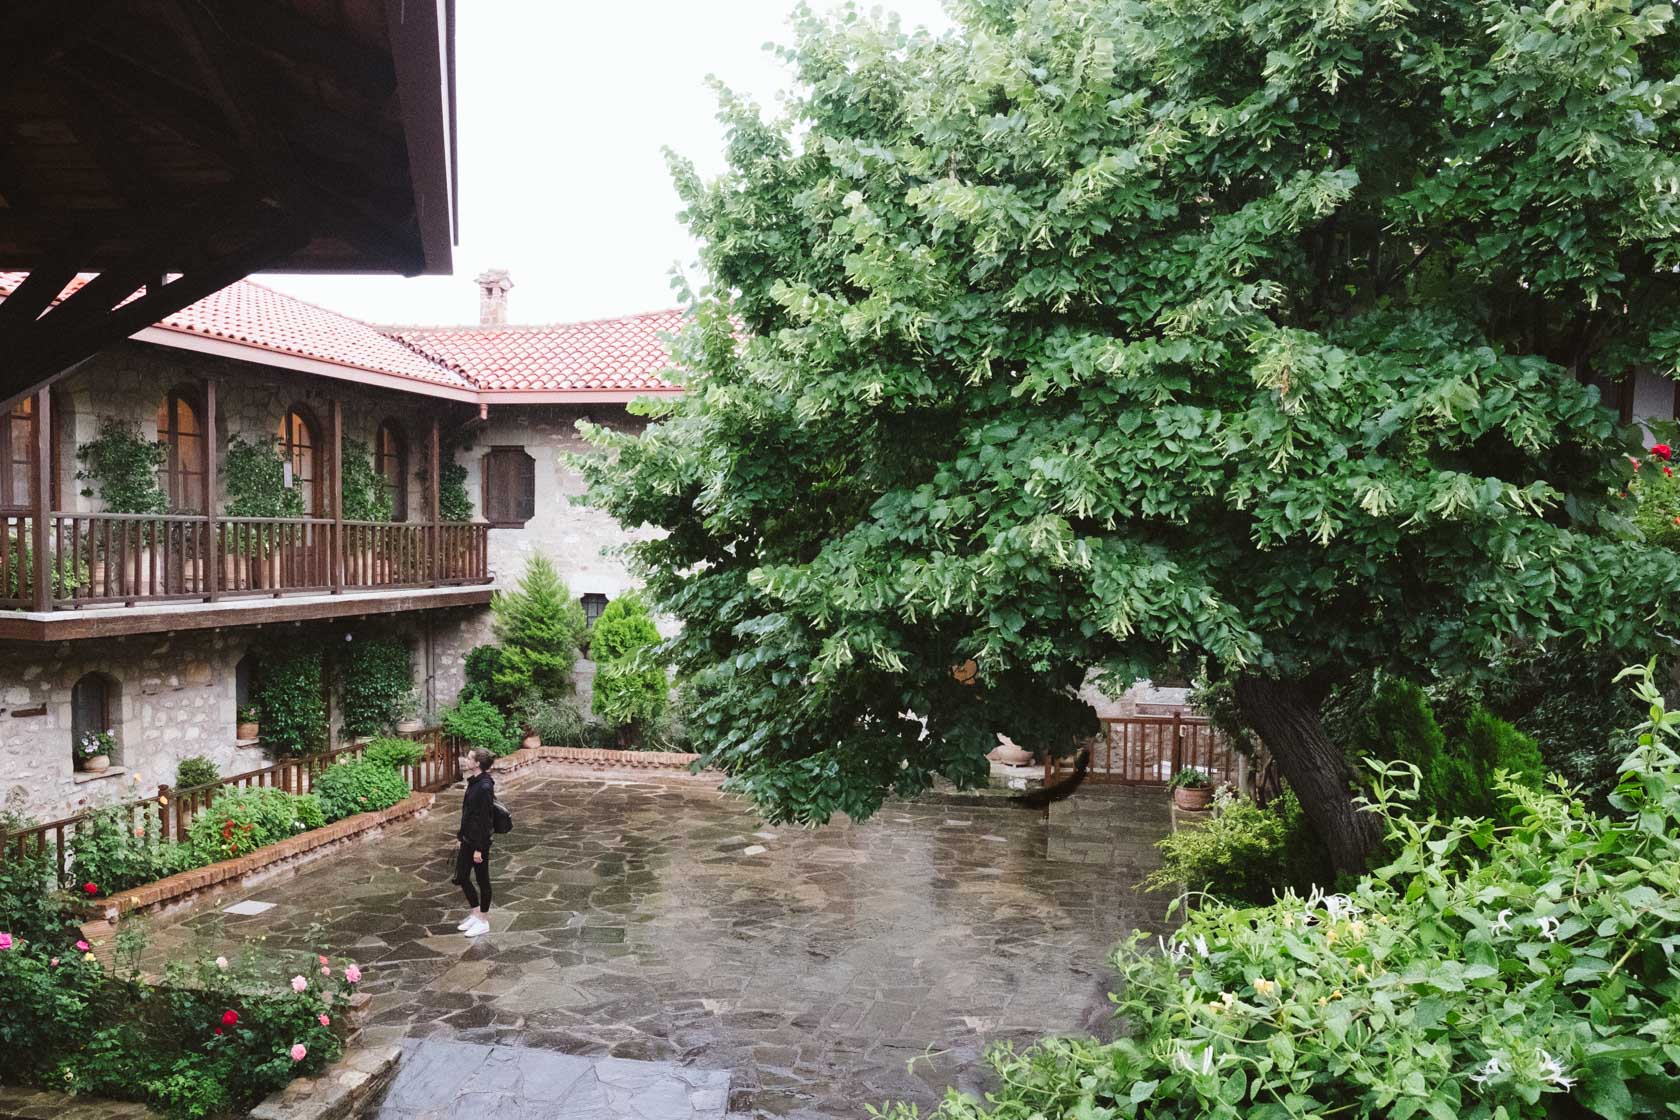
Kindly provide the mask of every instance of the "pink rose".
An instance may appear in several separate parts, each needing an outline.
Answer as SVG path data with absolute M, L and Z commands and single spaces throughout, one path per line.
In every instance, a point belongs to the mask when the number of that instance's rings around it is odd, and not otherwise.
M 345 969 L 344 976 L 345 980 L 349 983 L 354 984 L 359 982 L 362 977 L 362 975 L 358 967 L 352 964 Z
M 328 957 L 324 955 L 318 955 L 318 963 L 323 966 L 326 966 L 330 963 Z
M 0 932 L 0 951 L 12 949 L 14 944 L 13 936 L 9 933 Z
M 51 967 L 57 967 L 59 963 L 59 958 L 53 957 L 49 962 Z
M 306 990 L 307 982 L 303 976 L 299 975 L 293 977 L 291 981 L 291 986 L 294 992 L 302 993 Z
M 302 1043 L 292 1045 L 290 1052 L 290 1056 L 294 1062 L 302 1061 L 307 1055 L 307 1049 Z
M 325 1013 L 318 1015 L 318 1022 L 322 1027 L 326 1027 L 330 1026 L 331 1021 L 329 1016 Z
M 220 956 L 215 959 L 215 966 L 220 970 L 225 970 L 229 967 L 229 963 L 224 956 Z
M 330 967 L 323 966 L 320 970 L 322 977 L 329 977 L 331 973 Z
M 77 950 L 85 953 L 90 950 L 90 946 L 88 942 L 84 940 L 78 940 L 75 946 Z

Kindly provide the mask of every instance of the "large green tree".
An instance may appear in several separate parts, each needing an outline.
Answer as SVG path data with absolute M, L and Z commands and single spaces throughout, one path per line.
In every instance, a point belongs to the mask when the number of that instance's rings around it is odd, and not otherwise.
M 1675 561 L 1638 543 L 1618 499 L 1630 437 L 1586 380 L 1675 365 L 1680 336 L 1678 48 L 1666 4 L 1564 0 L 1533 7 L 1483 0 L 1149 0 L 958 0 L 953 32 L 911 34 L 857 13 L 795 17 L 795 93 L 777 120 L 724 92 L 729 170 L 713 182 L 674 165 L 708 277 L 676 352 L 689 391 L 637 440 L 593 432 L 616 456 L 593 467 L 594 502 L 667 534 L 635 547 L 661 607 L 684 623 L 675 651 L 699 698 L 694 727 L 710 756 L 775 819 L 869 814 L 887 791 L 916 792 L 935 774 L 979 781 L 996 734 L 1056 749 L 1091 720 L 1074 689 L 1092 666 L 1116 686 L 1176 666 L 1231 677 L 1245 719 L 1264 736 L 1340 869 L 1357 868 L 1375 833 L 1316 714 L 1325 690 L 1358 668 L 1476 665 L 1501 647 L 1559 639 L 1632 644 L 1660 620 Z M 973 688 L 952 677 L 968 657 L 981 669 Z

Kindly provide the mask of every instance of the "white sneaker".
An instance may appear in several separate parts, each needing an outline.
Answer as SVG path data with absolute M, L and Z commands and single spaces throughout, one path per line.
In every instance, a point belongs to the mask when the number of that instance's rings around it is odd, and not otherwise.
M 469 912 L 468 916 L 458 923 L 456 927 L 458 931 L 464 931 L 476 921 L 476 912 Z
M 476 914 L 474 914 L 462 931 L 467 938 L 474 938 L 489 932 L 490 926 L 488 922 Z

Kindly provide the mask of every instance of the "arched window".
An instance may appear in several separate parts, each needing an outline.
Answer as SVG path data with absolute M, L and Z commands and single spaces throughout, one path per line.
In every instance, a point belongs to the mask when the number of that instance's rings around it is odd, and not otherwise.
M 313 516 L 323 509 L 319 455 L 320 440 L 317 427 L 305 409 L 294 405 L 284 416 L 277 431 L 288 485 L 297 490 L 302 497 L 306 513 Z
M 166 457 L 159 471 L 159 486 L 167 496 L 171 510 L 179 512 L 201 512 L 205 509 L 204 498 L 206 440 L 198 408 L 192 396 L 181 389 L 169 393 L 159 405 L 157 416 L 158 441 L 166 448 Z
M 73 753 L 85 735 L 113 730 L 116 722 L 112 719 L 116 695 L 115 681 L 103 674 L 95 672 L 85 675 L 76 682 L 72 691 L 72 727 L 71 746 Z M 118 761 L 114 750 L 109 760 L 115 765 Z
M 26 397 L 17 404 L 10 413 L 0 419 L 0 508 L 30 508 L 33 500 L 32 467 L 35 427 L 34 423 L 33 398 Z
M 395 420 L 386 420 L 379 427 L 375 454 L 377 469 L 384 481 L 391 504 L 391 520 L 404 521 L 408 516 L 408 460 L 406 443 Z

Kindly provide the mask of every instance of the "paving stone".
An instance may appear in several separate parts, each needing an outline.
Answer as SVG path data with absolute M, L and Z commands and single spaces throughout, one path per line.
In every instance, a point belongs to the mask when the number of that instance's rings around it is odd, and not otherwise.
M 684 1073 L 728 1071 L 726 1099 L 683 1097 L 696 1115 L 859 1116 L 859 1101 L 907 1100 L 928 1109 L 952 1083 L 980 1090 L 992 1086 L 981 1057 L 986 1045 L 1045 1034 L 1112 1031 L 1108 952 L 1134 928 L 1163 932 L 1166 897 L 1138 894 L 1133 884 L 1155 864 L 1152 843 L 1168 829 L 1167 796 L 1160 790 L 1082 791 L 1045 813 L 969 805 L 960 821 L 940 802 L 897 802 L 863 825 L 839 819 L 822 829 L 768 831 L 749 805 L 718 790 L 713 779 L 681 775 L 619 780 L 534 769 L 502 781 L 499 793 L 521 823 L 492 849 L 493 933 L 470 942 L 453 930 L 466 905 L 452 883 L 455 820 L 451 811 L 392 826 L 381 842 L 353 848 L 263 890 L 274 909 L 248 918 L 194 909 L 152 923 L 147 962 L 231 954 L 246 937 L 262 937 L 258 953 L 316 951 L 356 960 L 371 998 L 364 1038 L 528 1050 L 574 1058 L 679 1062 Z M 470 1074 L 440 1061 L 413 1087 L 410 1113 L 459 1107 L 438 1096 Z M 614 1102 L 598 1080 L 581 1079 L 569 1088 L 565 1114 L 614 1118 Z M 521 1117 L 526 1106 L 498 1090 L 472 1090 L 482 1115 Z

